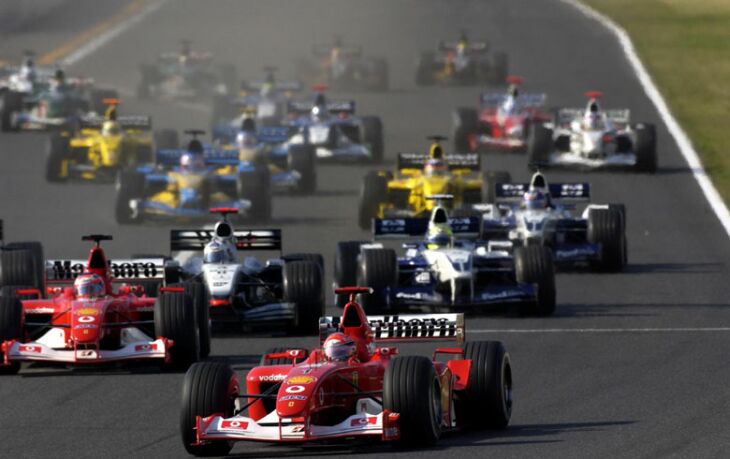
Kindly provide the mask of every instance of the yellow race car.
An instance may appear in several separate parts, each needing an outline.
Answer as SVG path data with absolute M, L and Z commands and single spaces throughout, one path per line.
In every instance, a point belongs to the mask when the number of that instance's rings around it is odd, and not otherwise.
M 150 116 L 134 115 L 117 116 L 118 99 L 105 99 L 104 103 L 109 105 L 104 116 L 93 115 L 80 118 L 74 129 L 61 131 L 49 136 L 46 163 L 46 177 L 49 182 L 60 182 L 68 180 L 99 181 L 114 181 L 118 170 L 153 161 L 153 137 L 151 133 L 151 120 Z M 155 135 L 166 139 L 164 148 L 177 148 L 177 135 L 174 131 L 173 139 L 165 130 Z
M 429 138 L 433 141 L 428 154 L 410 153 L 402 153 L 398 154 L 397 172 L 394 174 L 389 171 L 371 171 L 364 177 L 361 189 L 358 218 L 360 227 L 364 229 L 370 229 L 372 218 L 417 217 L 428 216 L 437 202 L 426 198 L 437 195 L 452 195 L 453 199 L 447 203 L 453 209 L 469 209 L 471 205 L 494 199 L 490 189 L 498 182 L 508 182 L 510 178 L 507 172 L 481 172 L 480 155 L 475 153 L 459 154 L 445 154 L 440 143 L 446 137 L 434 136 Z

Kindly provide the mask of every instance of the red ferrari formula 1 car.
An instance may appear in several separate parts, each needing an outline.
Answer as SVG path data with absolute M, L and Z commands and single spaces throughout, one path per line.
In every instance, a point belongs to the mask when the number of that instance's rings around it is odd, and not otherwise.
M 150 297 L 145 294 L 145 286 L 135 282 L 162 282 L 164 278 L 163 259 L 139 259 L 108 261 L 100 245 L 102 240 L 110 240 L 112 236 L 92 235 L 82 239 L 96 242 L 87 260 L 50 260 L 45 262 L 46 293 L 37 288 L 3 286 L 3 294 L 0 298 L 0 374 L 17 373 L 22 361 L 58 363 L 77 366 L 132 360 L 154 360 L 176 367 L 185 367 L 199 359 L 201 346 L 198 319 L 207 322 L 207 307 L 203 303 L 198 311 L 192 297 L 184 292 L 184 288 L 162 288 L 159 298 Z M 14 266 L 19 272 L 24 266 Z M 112 283 L 123 282 L 115 288 Z
M 185 448 L 195 456 L 224 455 L 231 451 L 233 441 L 294 442 L 310 442 L 343 438 L 369 437 L 389 441 L 421 445 L 434 444 L 443 432 L 469 426 L 501 429 L 508 425 L 512 408 L 512 374 L 509 356 L 499 341 L 469 342 L 462 347 L 436 348 L 432 358 L 421 356 L 399 356 L 397 348 L 389 346 L 393 341 L 464 340 L 464 323 L 462 314 L 433 314 L 367 317 L 355 298 L 357 294 L 370 294 L 372 290 L 362 287 L 346 287 L 335 290 L 337 294 L 351 296 L 340 317 L 320 318 L 320 339 L 322 346 L 309 352 L 303 349 L 276 349 L 262 357 L 261 365 L 250 370 L 242 388 L 234 371 L 227 365 L 215 362 L 197 363 L 189 369 L 184 380 L 181 419 L 181 432 Z
M 541 111 L 546 99 L 546 94 L 536 93 L 520 93 L 519 87 L 523 79 L 517 76 L 507 76 L 507 82 L 510 86 L 506 94 L 500 93 L 481 93 L 478 108 L 458 108 L 453 114 L 453 132 L 454 144 L 456 152 L 495 151 L 524 151 L 526 147 L 530 126 L 535 123 L 540 124 L 552 121 L 552 115 Z

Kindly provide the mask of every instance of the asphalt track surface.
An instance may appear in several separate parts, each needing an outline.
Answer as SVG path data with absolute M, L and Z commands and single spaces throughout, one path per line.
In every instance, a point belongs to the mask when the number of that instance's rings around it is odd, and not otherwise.
M 730 440 L 726 413 L 729 407 L 727 349 L 730 342 L 728 300 L 730 245 L 725 234 L 609 33 L 559 1 L 534 0 L 464 1 L 269 1 L 263 2 L 220 1 L 216 2 L 172 1 L 70 70 L 93 76 L 100 82 L 131 90 L 137 82 L 137 64 L 176 46 L 180 38 L 192 38 L 198 49 L 210 49 L 218 58 L 236 63 L 242 76 L 257 77 L 263 65 L 278 65 L 284 78 L 293 72 L 293 59 L 309 50 L 310 43 L 329 41 L 334 34 L 344 34 L 349 42 L 364 44 L 368 53 L 387 56 L 391 66 L 391 91 L 383 94 L 355 94 L 360 112 L 382 115 L 386 129 L 386 156 L 392 166 L 396 152 L 426 149 L 425 135 L 450 132 L 452 107 L 475 104 L 480 88 L 417 88 L 412 81 L 416 54 L 469 28 L 474 39 L 483 37 L 510 54 L 511 72 L 526 77 L 526 90 L 547 91 L 551 105 L 584 104 L 583 91 L 598 88 L 606 93 L 605 105 L 631 108 L 635 119 L 658 123 L 660 168 L 657 175 L 550 173 L 550 180 L 590 180 L 596 202 L 623 202 L 627 204 L 630 266 L 621 274 L 559 274 L 557 312 L 552 318 L 532 319 L 497 312 L 468 318 L 469 339 L 503 339 L 513 359 L 516 403 L 508 430 L 447 436 L 436 449 L 403 451 L 379 446 L 280 447 L 261 444 L 238 444 L 231 454 L 246 457 L 392 454 L 399 457 L 661 457 L 726 457 Z M 0 382 L 0 457 L 185 457 L 177 428 L 182 374 L 160 374 L 154 371 L 78 371 L 28 367 Z M 43 178 L 45 137 L 37 134 L 1 134 L 0 139 L 0 210 L 8 240 L 37 239 L 44 242 L 48 257 L 80 257 L 88 248 L 78 236 L 90 232 L 112 233 L 116 239 L 106 245 L 111 257 L 166 250 L 169 226 L 118 227 L 112 219 L 113 186 L 47 184 Z M 367 238 L 356 226 L 355 209 L 363 166 L 321 166 L 319 192 L 313 197 L 276 196 L 273 225 L 283 227 L 285 251 L 313 251 L 325 254 L 329 284 L 335 240 Z M 230 361 L 243 377 L 265 349 L 275 345 L 315 345 L 315 338 L 234 335 L 214 339 L 213 357 Z M 26 31 L 6 31 L 0 49 L 2 58 L 18 55 L 30 42 L 42 53 L 80 29 L 66 11 Z M 152 113 L 157 127 L 207 127 L 207 112 L 200 108 L 135 100 L 127 95 L 122 110 L 128 113 Z M 524 157 L 489 156 L 489 169 L 508 169 L 515 179 L 528 179 Z M 86 21 L 110 14 L 107 2 L 87 2 Z M 403 346 L 403 351 L 430 354 L 433 344 Z

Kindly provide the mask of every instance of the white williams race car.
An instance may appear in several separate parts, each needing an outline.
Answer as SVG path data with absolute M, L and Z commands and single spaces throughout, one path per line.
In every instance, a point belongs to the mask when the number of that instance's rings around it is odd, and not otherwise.
M 593 91 L 585 94 L 590 98 L 585 109 L 573 108 L 563 108 L 558 110 L 552 124 L 534 126 L 528 139 L 528 161 L 530 166 L 535 168 L 558 167 L 569 167 L 587 169 L 617 168 L 634 170 L 640 172 L 655 172 L 657 167 L 656 138 L 655 125 L 646 123 L 630 123 L 630 113 L 629 109 L 609 110 L 602 110 L 599 103 L 602 93 Z

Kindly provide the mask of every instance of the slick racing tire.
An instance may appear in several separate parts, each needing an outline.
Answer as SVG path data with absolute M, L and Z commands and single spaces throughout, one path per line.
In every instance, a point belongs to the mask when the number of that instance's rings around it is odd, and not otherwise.
M 103 102 L 107 99 L 119 99 L 119 95 L 117 91 L 113 89 L 95 89 L 91 91 L 90 98 L 91 110 L 95 112 L 100 115 L 105 115 L 107 108 L 107 104 Z
M 435 57 L 435 53 L 431 51 L 428 51 L 421 53 L 417 63 L 417 67 L 415 79 L 415 83 L 419 86 L 431 86 L 435 84 L 436 80 L 434 76 Z
M 23 108 L 23 97 L 21 93 L 10 91 L 5 91 L 0 94 L 0 130 L 3 132 L 12 132 L 20 130 L 14 123 L 14 113 L 20 112 Z
M 44 282 L 45 276 L 39 267 L 39 263 L 33 252 L 24 249 L 14 250 L 3 249 L 0 253 L 0 285 L 31 286 L 39 289 L 43 293 Z M 44 262 L 40 262 L 41 267 Z
M 207 291 L 205 284 L 193 281 L 188 281 L 180 285 L 185 289 L 184 293 L 192 298 L 193 302 L 193 306 L 196 312 L 196 317 L 199 329 L 200 349 L 200 356 L 203 358 L 210 356 L 211 346 L 211 339 L 212 333 Z
M 310 144 L 295 144 L 289 146 L 288 159 L 288 165 L 289 169 L 297 171 L 301 176 L 300 180 L 296 189 L 298 193 L 309 195 L 314 193 L 317 187 L 316 148 Z
M 599 244 L 601 248 L 601 260 L 599 267 L 601 270 L 611 272 L 619 272 L 624 268 L 626 261 L 626 248 L 624 215 L 616 208 L 609 208 L 607 209 L 590 209 L 588 217 L 588 241 L 594 244 Z
M 237 184 L 237 192 L 240 199 L 250 201 L 251 205 L 248 215 L 255 221 L 266 222 L 271 219 L 272 211 L 271 179 L 269 169 L 264 165 L 252 171 L 246 171 L 239 173 Z
M 69 149 L 68 139 L 59 133 L 53 133 L 49 135 L 47 142 L 46 157 L 46 180 L 49 182 L 63 182 L 68 177 L 64 173 L 63 167 L 64 165 L 64 161 L 67 157 Z
M 550 155 L 553 148 L 553 130 L 537 123 L 532 128 L 528 137 L 527 146 L 528 163 L 529 167 L 533 168 L 548 167 Z
M 303 261 L 312 262 L 318 265 L 324 275 L 325 269 L 325 264 L 323 255 L 319 254 L 311 253 L 292 253 L 284 256 L 283 259 L 288 262 L 295 261 Z
M 360 247 L 366 241 L 342 241 L 337 243 L 334 262 L 334 280 L 336 287 L 348 287 L 357 285 L 358 259 L 361 251 Z M 349 299 L 348 295 L 335 295 L 336 306 L 343 308 Z
M 464 351 L 464 359 L 471 360 L 467 389 L 458 398 L 456 402 L 456 416 L 458 425 L 465 427 L 497 429 L 505 429 L 510 421 L 513 403 L 512 394 L 512 374 L 510 358 L 501 342 L 496 341 L 465 342 Z
M 185 374 L 182 392 L 182 403 L 180 417 L 180 427 L 183 444 L 188 453 L 199 457 L 224 456 L 228 454 L 233 447 L 233 443 L 228 441 L 213 441 L 198 445 L 192 445 L 197 442 L 196 425 L 196 418 L 209 416 L 217 413 L 226 418 L 234 416 L 236 401 L 240 390 L 237 376 L 229 365 L 217 362 L 200 362 L 192 365 Z
M 398 422 L 401 432 L 400 442 L 407 445 L 416 445 L 420 446 L 433 445 L 437 442 L 441 434 L 442 411 L 441 394 L 441 386 L 432 361 L 425 356 L 399 356 L 391 359 L 386 368 L 383 381 L 383 408 L 400 414 Z
M 382 121 L 379 117 L 373 116 L 363 116 L 360 120 L 361 138 L 363 143 L 369 146 L 372 154 L 371 159 L 371 163 L 379 163 L 383 161 L 384 147 L 384 138 Z
M 297 319 L 292 331 L 303 334 L 315 334 L 318 329 L 318 320 L 324 313 L 325 307 L 323 285 L 323 273 L 320 265 L 313 261 L 292 261 L 286 263 L 284 267 L 283 288 L 285 301 L 295 303 L 297 310 Z
M 514 257 L 517 283 L 537 284 L 537 301 L 533 304 L 527 305 L 522 312 L 528 315 L 547 316 L 553 314 L 556 308 L 556 298 L 555 275 L 552 252 L 547 246 L 528 246 L 515 248 Z
M 490 83 L 494 85 L 500 85 L 504 83 L 507 77 L 508 73 L 508 55 L 504 52 L 495 52 L 491 69 L 489 73 L 488 81 L 485 83 Z
M 33 277 L 26 277 L 22 276 L 17 279 L 13 279 L 13 282 L 5 282 L 2 273 L 3 266 L 0 265 L 0 285 L 23 285 L 40 290 L 42 296 L 45 296 L 45 260 L 43 247 L 41 243 L 36 241 L 27 241 L 23 242 L 16 242 L 5 244 L 6 253 L 11 251 L 27 253 L 23 256 L 26 261 L 29 254 L 33 272 Z M 16 281 L 26 281 L 21 283 L 16 283 Z M 19 263 L 26 263 L 24 261 Z M 23 270 L 26 268 L 20 268 Z
M 506 171 L 485 171 L 482 183 L 482 198 L 485 203 L 494 203 L 496 199 L 496 185 L 498 184 L 511 183 L 511 174 Z
M 170 349 L 171 359 L 169 367 L 173 369 L 184 369 L 200 359 L 200 334 L 194 302 L 190 295 L 183 293 L 163 292 L 157 299 L 154 306 L 154 317 L 155 335 L 173 340 L 175 345 Z
M 374 313 L 385 310 L 387 306 L 387 288 L 396 286 L 398 277 L 397 258 L 395 250 L 386 248 L 363 250 L 360 255 L 360 262 L 358 268 L 358 285 L 372 288 L 374 293 L 367 295 L 361 295 L 361 304 L 366 313 Z
M 469 135 L 477 132 L 479 123 L 479 117 L 476 109 L 463 107 L 455 110 L 452 116 L 453 120 L 453 131 L 452 131 L 455 153 L 463 153 L 472 151 L 469 141 Z
M 0 343 L 9 340 L 22 340 L 24 334 L 23 325 L 23 308 L 20 299 L 15 296 L 0 296 Z M 20 362 L 13 362 L 7 366 L 3 365 L 4 355 L 0 349 L 0 375 L 7 374 L 16 374 L 20 368 Z
M 155 148 L 159 150 L 164 149 L 179 149 L 179 139 L 178 132 L 173 129 L 168 129 L 164 129 L 154 130 L 153 137 Z
M 382 174 L 375 171 L 369 171 L 364 178 L 361 186 L 359 203 L 358 208 L 358 222 L 361 229 L 366 230 L 370 230 L 372 219 L 378 217 L 380 205 L 385 202 L 387 198 L 388 178 Z
M 279 353 L 285 352 L 291 350 L 301 350 L 305 352 L 305 357 L 300 360 L 298 358 L 297 362 L 301 362 L 302 360 L 306 359 L 309 353 L 307 349 L 302 348 L 280 347 L 271 347 L 265 351 L 262 355 L 260 359 L 259 366 L 289 365 L 291 366 L 292 360 L 287 358 L 266 359 L 266 355 L 270 354 Z
M 636 138 L 635 151 L 636 159 L 635 170 L 638 172 L 655 173 L 657 169 L 656 132 L 654 124 L 642 123 L 635 126 Z
M 144 193 L 145 178 L 143 174 L 134 170 L 119 170 L 117 177 L 117 189 L 115 201 L 115 217 L 118 224 L 130 224 L 137 223 L 141 218 L 141 216 L 134 216 L 129 204 L 134 199 L 138 199 L 143 197 Z

